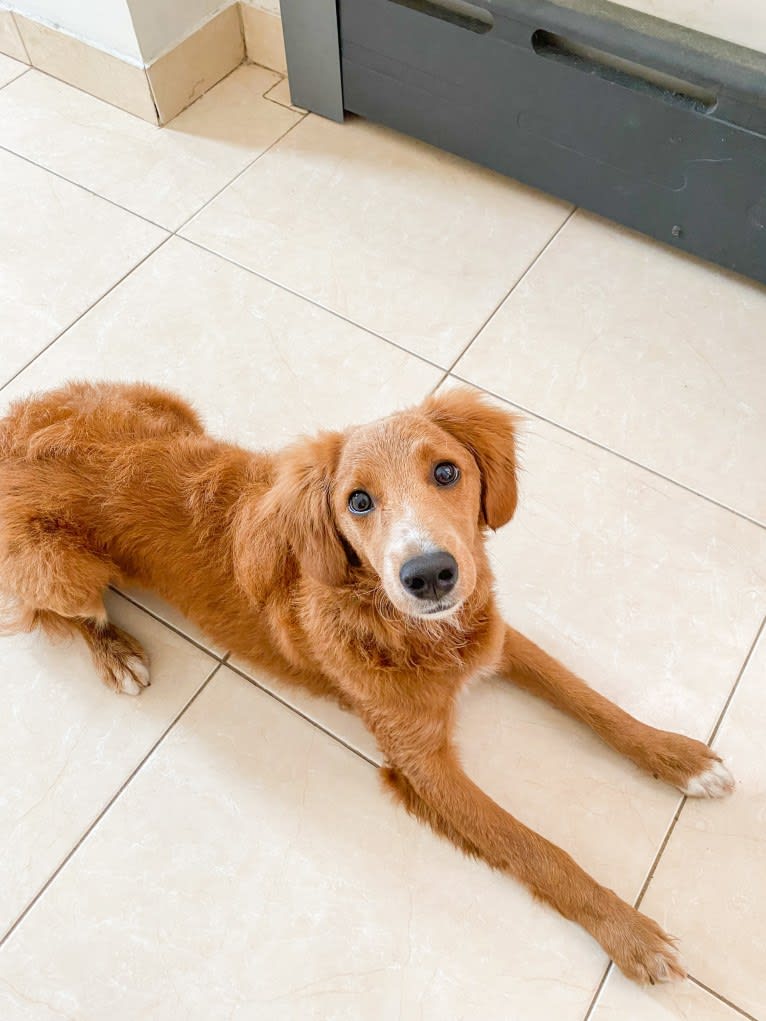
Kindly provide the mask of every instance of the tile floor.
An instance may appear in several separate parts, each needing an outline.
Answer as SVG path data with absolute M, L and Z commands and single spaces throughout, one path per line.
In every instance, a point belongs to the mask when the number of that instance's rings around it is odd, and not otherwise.
M 649 910 L 681 939 L 693 979 L 679 987 L 641 990 L 623 980 L 592 941 L 505 878 L 463 858 L 393 806 L 378 788 L 376 745 L 353 717 L 231 660 L 176 612 L 143 591 L 112 594 L 109 609 L 149 648 L 156 683 L 140 699 L 116 698 L 99 685 L 79 645 L 53 646 L 35 635 L 1 639 L 3 709 L 0 724 L 0 1016 L 6 1021 L 137 1019 L 391 1019 L 545 1021 L 766 1020 L 766 635 L 766 291 L 756 285 L 685 257 L 496 175 L 357 119 L 339 127 L 290 107 L 289 92 L 273 72 L 243 66 L 162 131 L 5 57 L 0 73 L 0 403 L 71 377 L 149 379 L 190 396 L 216 434 L 252 445 L 275 446 L 302 432 L 371 418 L 463 380 L 524 413 L 522 504 L 515 521 L 491 541 L 501 601 L 511 620 L 636 714 L 716 743 L 739 777 L 737 792 L 726 803 L 688 803 L 612 754 L 587 732 L 522 693 L 490 681 L 471 690 L 461 703 L 460 740 L 468 770 L 498 800 L 567 849 L 598 878 Z

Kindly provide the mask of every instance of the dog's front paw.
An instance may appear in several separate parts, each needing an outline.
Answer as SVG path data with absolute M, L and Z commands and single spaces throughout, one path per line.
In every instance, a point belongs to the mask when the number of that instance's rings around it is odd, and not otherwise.
M 718 798 L 726 796 L 735 789 L 735 779 L 723 762 L 718 757 L 712 757 L 710 764 L 700 772 L 691 777 L 681 789 L 687 796 L 702 798 Z
M 734 778 L 716 753 L 708 746 L 697 740 L 672 732 L 659 732 L 656 744 L 652 749 L 649 767 L 655 776 L 676 787 L 688 796 L 704 798 L 719 798 L 730 794 L 735 788 Z
M 677 941 L 665 933 L 654 920 L 625 905 L 625 917 L 611 929 L 609 944 L 605 944 L 605 948 L 622 972 L 629 978 L 641 984 L 653 984 L 684 980 L 688 975 L 677 948 Z

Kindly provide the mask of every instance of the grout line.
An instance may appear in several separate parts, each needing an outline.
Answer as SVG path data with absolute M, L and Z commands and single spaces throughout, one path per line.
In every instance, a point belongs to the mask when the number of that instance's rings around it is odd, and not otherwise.
M 475 388 L 488 395 L 497 399 L 521 412 L 525 416 L 544 422 L 605 452 L 613 455 L 625 462 L 641 469 L 654 476 L 750 523 L 762 529 L 766 529 L 766 522 L 762 522 L 728 505 L 645 464 L 578 431 L 512 400 L 451 370 L 450 375 L 457 380 Z
M 175 235 L 169 234 L 164 238 L 117 280 L 91 304 L 79 314 L 50 341 L 46 344 L 16 372 L 8 379 L 0 384 L 0 393 L 25 371 L 47 351 L 66 333 L 82 319 L 129 276 L 160 249 Z
M 10 17 L 17 35 L 20 40 L 30 68 L 33 66 L 26 41 L 24 38 L 15 13 L 11 10 L 9 10 Z
M 9 80 L 0 85 L 0 91 L 21 78 L 32 68 L 27 64 L 22 71 Z M 16 60 L 19 63 L 25 64 L 23 61 L 18 61 L 18 58 L 13 58 L 9 57 L 8 59 Z M 7 55 L 0 52 L 0 58 L 1 58 Z
M 24 154 L 20 153 L 6 145 L 0 144 L 0 150 L 4 151 L 32 165 L 112 206 L 121 210 L 145 222 L 150 225 L 162 230 L 172 236 L 175 232 L 169 228 L 111 199 L 41 163 Z
M 766 626 L 766 616 L 761 624 L 751 645 L 724 706 L 714 727 L 711 733 L 707 743 L 712 745 L 717 736 L 726 714 L 735 695 L 739 687 L 742 678 L 753 656 L 753 655 Z
M 230 654 L 228 651 L 220 655 L 155 612 L 124 591 L 114 585 L 110 584 L 108 589 L 177 635 L 217 661 L 223 663 Z
M 667 828 L 664 836 L 650 866 L 649 870 L 638 894 L 632 905 L 638 910 L 644 898 L 650 884 L 653 879 L 661 858 L 674 832 L 677 823 L 680 817 L 682 810 L 688 799 L 686 795 L 681 795 L 681 797 L 674 814 Z
M 705 984 L 694 976 L 690 975 L 687 977 L 691 982 L 741 1015 L 751 1021 L 759 1021 L 743 1008 L 739 1006 L 720 993 Z
M 298 119 L 292 124 L 268 146 L 259 153 L 244 167 L 240 171 L 209 198 L 204 203 L 173 231 L 174 236 L 199 215 L 220 195 L 243 176 L 260 159 L 265 155 L 306 118 L 309 113 L 301 114 L 296 111 L 288 111 L 295 113 Z M 265 99 L 265 94 L 259 98 Z M 281 109 L 289 110 L 285 106 Z M 281 104 L 272 104 L 281 106 Z
M 583 1021 L 588 1021 L 592 1016 L 593 1012 L 598 1004 L 607 980 L 614 967 L 614 963 L 610 960 L 607 965 L 599 983 L 594 993 L 583 1019 Z
M 766 617 L 761 623 L 741 665 L 729 694 L 708 738 L 705 743 L 711 747 L 717 734 L 755 649 L 766 624 Z M 634 904 L 636 908 L 640 907 L 645 895 L 659 865 L 662 856 L 674 832 L 684 806 L 688 799 L 686 795 L 682 795 L 681 800 L 670 823 Z
M 218 661 L 202 683 L 183 706 L 124 781 L 53 872 L 0 939 L 0 949 L 5 944 L 82 845 L 105 816 L 113 805 L 188 709 L 204 690 L 224 664 Z
M 663 839 L 650 867 L 649 871 L 634 902 L 634 908 L 639 908 L 658 867 L 662 856 L 673 834 L 683 808 L 688 800 L 687 796 L 683 795 L 669 824 Z M 731 690 L 706 743 L 712 745 L 757 645 L 766 627 L 766 617 L 760 625 L 741 666 Z M 589 1021 L 598 1002 L 608 977 L 615 965 L 610 960 L 582 1021 Z M 743 1015 L 751 1021 L 758 1021 L 741 1008 L 695 978 L 690 975 L 689 979 L 714 996 Z
M 272 72 L 279 75 L 280 80 L 268 88 L 263 94 L 263 98 L 277 105 L 294 112 L 306 116 L 311 112 L 303 108 L 297 107 L 291 104 L 282 103 L 277 100 L 270 97 L 270 93 L 281 84 L 288 82 L 288 76 L 279 72 Z M 254 65 L 261 67 L 264 65 Z
M 435 394 L 438 389 L 446 382 L 449 377 L 449 372 L 445 371 L 441 376 L 437 382 L 428 392 L 428 396 Z
M 566 226 L 580 207 L 574 206 L 562 222 L 546 242 L 537 254 L 520 275 L 482 323 L 449 367 L 448 372 L 452 372 L 474 342 L 487 326 L 517 287 L 528 275 Z
M 449 374 L 449 370 L 428 358 L 411 350 L 366 326 L 280 282 L 239 262 L 232 258 L 185 235 L 178 235 L 179 239 L 240 269 L 302 300 L 373 337 L 388 344 L 411 357 L 431 366 L 444 374 L 445 378 Z
M 344 747 L 358 757 L 376 769 L 380 768 L 379 763 L 369 757 L 339 736 L 299 709 L 271 689 L 265 686 L 233 663 L 227 662 L 228 668 L 269 696 L 320 731 Z

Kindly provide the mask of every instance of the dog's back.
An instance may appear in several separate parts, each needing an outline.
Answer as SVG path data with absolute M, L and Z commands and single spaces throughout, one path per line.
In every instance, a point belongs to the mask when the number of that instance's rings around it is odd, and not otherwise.
M 169 435 L 174 433 L 201 434 L 203 430 L 196 413 L 187 405 L 173 395 L 143 383 L 127 384 L 75 382 L 60 389 L 19 401 L 12 405 L 7 416 L 0 421 L 0 466 L 19 459 L 28 462 L 50 459 L 76 460 L 79 453 Z
M 127 575 L 150 585 L 190 564 L 195 545 L 189 535 L 203 532 L 196 526 L 196 506 L 207 496 L 221 504 L 232 499 L 251 458 L 206 436 L 195 412 L 179 398 L 145 384 L 77 383 L 16 402 L 0 424 L 0 588 L 14 598 L 13 616 L 23 621 L 42 608 L 66 617 L 96 615 L 104 586 Z M 146 565 L 159 563 L 156 579 Z M 5 613 L 11 627 L 12 615 Z

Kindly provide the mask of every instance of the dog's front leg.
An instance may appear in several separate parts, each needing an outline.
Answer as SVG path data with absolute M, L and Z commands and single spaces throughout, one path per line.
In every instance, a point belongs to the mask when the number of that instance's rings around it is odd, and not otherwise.
M 592 689 L 582 680 L 520 633 L 507 626 L 500 668 L 501 674 L 520 686 L 588 725 L 610 746 L 656 777 L 678 788 L 687 795 L 701 797 L 721 797 L 734 789 L 734 780 L 719 758 L 708 746 L 697 740 L 675 733 L 656 729 L 639 721 Z
M 389 767 L 383 774 L 388 784 L 411 812 L 467 853 L 483 858 L 492 866 L 519 879 L 535 896 L 551 905 L 567 918 L 578 923 L 590 933 L 629 978 L 646 983 L 684 978 L 686 973 L 672 941 L 656 923 L 619 898 L 614 892 L 599 885 L 562 850 L 522 824 L 493 801 L 463 772 L 451 747 L 445 746 L 417 757 L 409 753 L 403 756 L 404 765 Z

